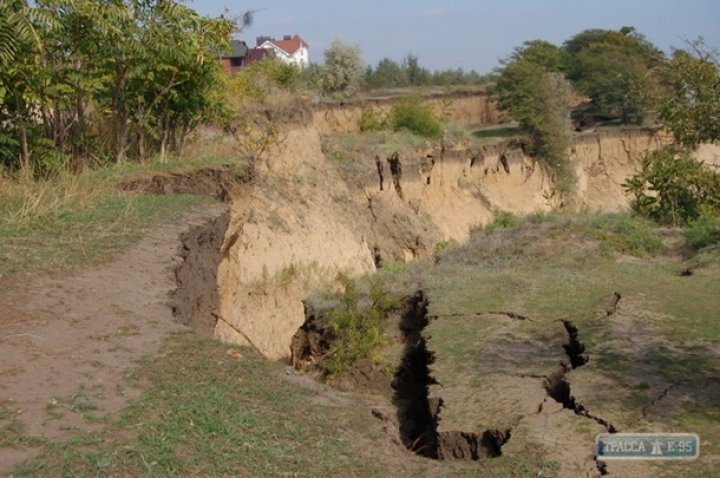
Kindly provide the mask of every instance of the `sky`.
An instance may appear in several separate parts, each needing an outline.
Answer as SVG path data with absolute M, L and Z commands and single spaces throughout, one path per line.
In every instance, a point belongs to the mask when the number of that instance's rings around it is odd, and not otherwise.
M 461 68 L 488 73 L 517 46 L 528 40 L 543 39 L 559 45 L 575 34 L 589 28 L 618 29 L 627 25 L 633 26 L 657 46 L 666 51 L 684 45 L 684 40 L 703 36 L 709 45 L 720 48 L 720 0 L 419 0 L 190 0 L 188 4 L 203 15 L 218 16 L 227 8 L 230 15 L 237 15 L 249 10 L 257 10 L 254 22 L 237 37 L 254 45 L 256 36 L 267 35 L 277 37 L 287 34 L 299 34 L 310 46 L 311 61 L 322 63 L 324 50 L 336 39 L 359 44 L 366 63 L 374 65 L 385 56 L 399 60 L 411 53 L 419 57 L 420 64 L 431 69 Z

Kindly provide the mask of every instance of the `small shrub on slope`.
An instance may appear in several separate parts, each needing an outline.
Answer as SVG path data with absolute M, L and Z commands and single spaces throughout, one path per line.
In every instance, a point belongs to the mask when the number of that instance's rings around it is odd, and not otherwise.
M 340 306 L 333 312 L 331 325 L 336 337 L 329 351 L 329 360 L 326 368 L 329 378 L 334 377 L 351 368 L 353 364 L 362 359 L 371 359 L 376 362 L 380 361 L 379 350 L 390 343 L 390 339 L 385 332 L 382 324 L 387 314 L 392 310 L 399 307 L 400 301 L 397 297 L 387 292 L 379 280 L 375 280 L 370 283 L 370 296 L 371 304 L 367 306 L 361 303 L 362 296 L 355 281 L 344 274 L 339 274 L 338 281 L 344 286 L 344 292 L 339 296 Z
M 438 118 L 433 111 L 431 107 L 423 103 L 422 99 L 418 94 L 409 98 L 403 100 L 393 106 L 390 116 L 390 123 L 395 131 L 406 129 L 420 136 L 435 139 L 441 138 L 443 134 L 442 126 Z

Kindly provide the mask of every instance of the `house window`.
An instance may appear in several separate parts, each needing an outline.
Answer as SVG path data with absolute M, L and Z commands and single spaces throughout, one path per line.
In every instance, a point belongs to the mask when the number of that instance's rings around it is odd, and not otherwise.
M 241 57 L 233 57 L 235 58 L 230 58 L 230 63 L 231 67 L 238 67 L 242 66 L 242 62 L 243 58 Z

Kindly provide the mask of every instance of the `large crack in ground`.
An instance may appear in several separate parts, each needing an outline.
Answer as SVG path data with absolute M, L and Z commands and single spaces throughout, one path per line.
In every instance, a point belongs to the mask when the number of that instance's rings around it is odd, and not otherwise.
M 573 396 L 570 383 L 566 380 L 567 374 L 574 369 L 584 366 L 589 361 L 589 357 L 585 352 L 585 345 L 579 340 L 579 329 L 571 321 L 561 320 L 567 334 L 567 340 L 562 344 L 567 358 L 561 362 L 560 367 L 543 379 L 543 385 L 549 397 L 577 415 L 590 419 L 602 426 L 610 433 L 618 433 L 617 428 L 607 420 L 591 413 L 584 405 Z M 594 460 L 597 469 L 601 475 L 607 475 L 607 468 L 605 462 L 599 461 L 595 455 Z M 615 308 L 620 299 L 620 294 L 615 293 L 615 300 L 613 306 Z
M 429 386 L 437 382 L 430 373 L 430 366 L 434 360 L 434 353 L 428 349 L 423 331 L 429 322 L 427 311 L 429 302 L 424 292 L 418 291 L 415 295 L 408 299 L 406 311 L 400 323 L 400 328 L 404 336 L 405 348 L 402 361 L 395 374 L 392 386 L 395 391 L 394 402 L 397 407 L 401 438 L 406 447 L 419 455 L 429 458 L 443 460 L 455 459 L 476 461 L 481 459 L 502 456 L 502 446 L 511 438 L 511 429 L 501 430 L 486 430 L 480 433 L 461 431 L 438 431 L 443 398 L 429 396 Z
M 564 320 L 562 321 L 568 337 L 563 345 L 567 358 L 561 364 L 559 368 L 544 378 L 543 385 L 548 395 L 565 408 L 571 410 L 576 414 L 593 420 L 604 427 L 610 433 L 617 433 L 616 427 L 608 421 L 602 418 L 591 414 L 587 408 L 572 395 L 571 387 L 566 378 L 567 374 L 573 369 L 583 366 L 589 361 L 589 357 L 585 353 L 585 346 L 579 339 L 579 329 L 570 321 Z

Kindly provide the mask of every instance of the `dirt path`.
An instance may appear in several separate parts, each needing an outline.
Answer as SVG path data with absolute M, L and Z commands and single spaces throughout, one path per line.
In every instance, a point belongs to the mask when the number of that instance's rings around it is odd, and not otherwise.
M 140 357 L 156 352 L 166 335 L 184 328 L 173 316 L 169 295 L 176 287 L 174 270 L 181 261 L 179 239 L 180 233 L 223 215 L 226 209 L 221 203 L 188 214 L 185 221 L 159 227 L 113 262 L 61 277 L 41 277 L 26 279 L 0 278 L 0 437 L 37 436 L 55 439 L 66 439 L 78 432 L 102 428 L 103 416 L 117 411 L 140 392 L 127 388 L 125 376 Z M 0 448 L 0 476 L 32 456 L 37 449 L 11 446 Z

